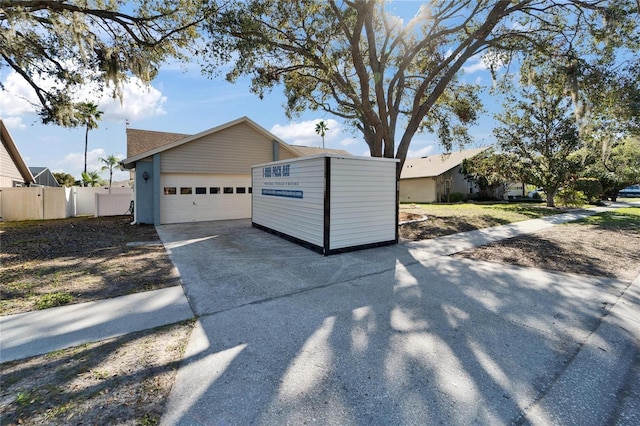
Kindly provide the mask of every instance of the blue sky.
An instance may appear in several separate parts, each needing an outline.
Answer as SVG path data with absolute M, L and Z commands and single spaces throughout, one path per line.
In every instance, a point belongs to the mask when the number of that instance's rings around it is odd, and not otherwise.
M 284 100 L 281 89 L 276 88 L 262 100 L 250 92 L 248 80 L 240 80 L 234 84 L 226 82 L 223 77 L 209 79 L 201 75 L 198 65 L 192 64 L 185 68 L 176 64 L 167 64 L 148 88 L 131 81 L 125 87 L 123 100 L 113 99 L 107 94 L 99 99 L 92 99 L 104 113 L 98 128 L 89 133 L 88 170 L 99 170 L 101 164 L 99 158 L 113 154 L 121 158 L 126 156 L 126 120 L 131 128 L 191 134 L 197 133 L 243 116 L 247 116 L 288 143 L 311 146 L 322 146 L 322 140 L 314 131 L 315 123 L 320 120 L 328 121 L 329 131 L 325 137 L 326 147 L 344 149 L 355 155 L 368 155 L 368 148 L 359 133 L 329 114 L 310 111 L 292 121 L 287 118 L 282 107 Z M 30 89 L 19 76 L 5 67 L 0 69 L 0 80 L 8 91 L 0 93 L 0 113 L 28 166 L 48 166 L 52 171 L 69 173 L 78 179 L 84 164 L 84 129 L 68 129 L 50 125 L 42 125 L 33 108 L 24 99 L 36 99 Z M 442 152 L 434 136 L 429 134 L 419 134 L 414 137 L 410 149 L 409 158 Z M 475 141 L 472 147 L 490 144 L 493 121 L 491 113 L 486 113 L 471 131 Z M 470 60 L 465 70 L 464 80 L 490 86 L 491 79 L 478 56 Z M 410 16 L 416 12 L 420 2 L 397 2 Z M 485 96 L 485 106 L 494 113 L 496 101 Z M 113 180 L 128 179 L 128 172 L 117 172 Z M 100 174 L 108 180 L 108 171 Z

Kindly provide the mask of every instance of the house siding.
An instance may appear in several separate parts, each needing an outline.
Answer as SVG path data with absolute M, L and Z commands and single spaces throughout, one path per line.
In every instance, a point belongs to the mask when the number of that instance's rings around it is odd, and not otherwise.
M 14 180 L 23 183 L 25 182 L 20 172 L 16 166 L 11 156 L 7 150 L 5 144 L 4 139 L 1 144 L 0 159 L 0 187 L 14 187 Z
M 168 150 L 162 153 L 160 163 L 160 169 L 162 173 L 195 173 L 242 174 L 250 175 L 251 165 L 267 162 L 273 160 L 272 141 L 244 122 L 237 125 L 203 137 L 186 144 Z M 285 150 L 281 150 L 280 154 L 285 157 Z
M 404 179 L 400 180 L 399 186 L 400 188 L 400 202 L 409 202 L 432 203 L 437 201 L 436 186 L 435 178 L 429 178 Z

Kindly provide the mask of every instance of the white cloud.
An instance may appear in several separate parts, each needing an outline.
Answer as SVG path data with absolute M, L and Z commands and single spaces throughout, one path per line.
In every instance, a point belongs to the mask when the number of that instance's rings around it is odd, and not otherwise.
M 415 158 L 424 157 L 430 155 L 434 150 L 434 145 L 428 145 L 417 149 L 409 149 L 408 151 L 407 158 Z
M 480 56 L 475 56 L 470 58 L 467 65 L 463 67 L 464 74 L 469 74 L 474 73 L 480 71 L 484 71 L 488 69 L 487 65 Z
M 38 100 L 31 87 L 27 84 L 25 80 L 16 73 L 12 71 L 3 82 L 4 90 L 0 99 L 0 114 L 5 119 L 22 115 L 35 113 L 35 109 L 32 103 Z
M 84 169 L 84 152 L 73 152 L 65 155 L 62 159 L 55 161 L 51 168 L 52 172 L 60 172 L 69 173 L 79 180 Z M 99 160 L 107 156 L 105 149 L 98 148 L 87 152 L 87 172 L 97 171 L 103 179 L 108 180 L 109 176 L 108 170 L 101 172 L 100 170 L 105 164 Z M 126 180 L 129 178 L 129 171 L 120 171 L 119 168 L 114 168 L 113 181 Z M 115 154 L 118 158 L 123 159 L 125 155 Z
M 98 100 L 99 110 L 104 111 L 103 120 L 114 121 L 121 121 L 128 119 L 132 121 L 160 115 L 167 114 L 162 105 L 168 100 L 159 90 L 152 86 L 144 85 L 138 78 L 134 77 L 124 84 L 122 91 L 122 103 L 119 97 L 114 98 L 108 93 L 104 93 L 102 97 Z
M 123 84 L 122 91 L 122 103 L 119 97 L 113 98 L 111 89 L 107 88 L 104 92 L 99 93 L 97 84 L 90 84 L 82 87 L 73 97 L 78 101 L 88 101 L 95 102 L 104 113 L 102 121 L 122 121 L 127 118 L 131 120 L 136 120 L 166 114 L 163 105 L 167 99 L 160 91 L 151 85 L 146 85 L 136 77 L 132 77 Z M 34 115 L 39 101 L 33 90 L 22 77 L 12 71 L 3 82 L 5 89 L 0 97 L 0 114 L 6 119 L 11 118 L 15 119 L 25 115 Z M 45 88 L 49 88 L 53 85 L 47 79 L 40 79 L 35 82 Z
M 269 130 L 274 134 L 288 143 L 294 145 L 322 147 L 322 137 L 315 132 L 315 127 L 318 122 L 323 121 L 320 119 L 314 119 L 297 123 L 293 123 L 286 125 L 282 125 L 276 124 Z M 331 119 L 325 120 L 329 129 L 325 135 L 325 147 L 331 147 L 346 146 L 341 124 L 335 120 Z
M 11 117 L 7 118 L 3 118 L 3 120 L 7 128 L 12 129 L 10 130 L 24 129 L 27 127 L 23 122 L 21 117 Z

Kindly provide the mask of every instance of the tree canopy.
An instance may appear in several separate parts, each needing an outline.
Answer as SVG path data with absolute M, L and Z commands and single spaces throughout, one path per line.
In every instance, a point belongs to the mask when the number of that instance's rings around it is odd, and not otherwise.
M 72 0 L 52 1 L 30 0 L 0 0 L 0 70 L 7 68 L 16 72 L 31 86 L 39 101 L 38 109 L 43 121 L 69 126 L 77 125 L 74 108 L 76 89 L 89 82 L 95 82 L 102 91 L 109 86 L 114 95 L 119 95 L 122 82 L 130 75 L 136 76 L 146 83 L 154 78 L 162 62 L 171 57 L 183 60 L 197 35 L 197 26 L 206 14 L 212 12 L 208 0 L 133 0 L 125 2 L 110 0 Z
M 287 101 L 285 107 L 288 114 L 295 115 L 306 110 L 322 110 L 351 122 L 363 135 L 372 155 L 405 159 L 413 136 L 422 129 L 434 132 L 447 150 L 456 142 L 465 143 L 470 139 L 465 126 L 475 122 L 481 109 L 476 86 L 460 80 L 461 70 L 471 57 L 481 54 L 491 69 L 495 70 L 524 52 L 540 52 L 560 58 L 598 55 L 608 60 L 616 55 L 617 49 L 637 42 L 637 2 L 630 0 L 530 0 L 526 1 L 492 0 L 444 2 L 434 1 L 423 4 L 416 15 L 406 22 L 388 12 L 387 2 L 362 0 L 328 1 L 247 0 L 230 3 L 222 15 L 206 22 L 210 37 L 206 56 L 212 60 L 204 69 L 214 75 L 221 65 L 233 64 L 226 77 L 233 82 L 245 74 L 252 78 L 251 90 L 261 96 L 279 85 L 283 86 Z
M 543 188 L 547 196 L 547 206 L 554 207 L 554 198 L 559 188 L 574 174 L 581 170 L 582 164 L 579 151 L 582 146 L 578 130 L 578 126 L 572 114 L 573 110 L 569 96 L 555 89 L 564 86 L 562 82 L 566 77 L 562 69 L 551 67 L 540 68 L 536 75 L 525 75 L 518 86 L 514 84 L 506 97 L 504 112 L 495 116 L 500 124 L 494 131 L 498 146 L 503 153 L 510 154 L 516 159 L 524 181 Z

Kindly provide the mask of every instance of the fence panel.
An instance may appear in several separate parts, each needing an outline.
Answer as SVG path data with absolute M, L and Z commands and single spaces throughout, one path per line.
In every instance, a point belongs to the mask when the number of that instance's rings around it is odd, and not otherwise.
M 42 187 L 43 193 L 42 201 L 43 203 L 43 219 L 62 219 L 67 217 L 66 210 L 67 202 L 65 194 L 65 188 L 61 187 Z
M 111 194 L 95 194 L 95 216 L 110 216 L 123 215 L 127 213 L 130 207 L 130 203 L 132 199 L 132 194 L 122 193 L 113 193 Z
M 1 216 L 4 221 L 37 220 L 44 219 L 44 208 L 43 187 L 5 187 L 1 188 L 2 206 Z
M 96 215 L 96 201 L 95 194 L 108 194 L 109 192 L 108 187 L 76 187 L 76 215 Z M 111 189 L 111 194 L 128 194 L 131 198 L 133 192 L 131 188 L 115 187 Z M 124 214 L 124 210 L 123 212 L 120 214 Z

